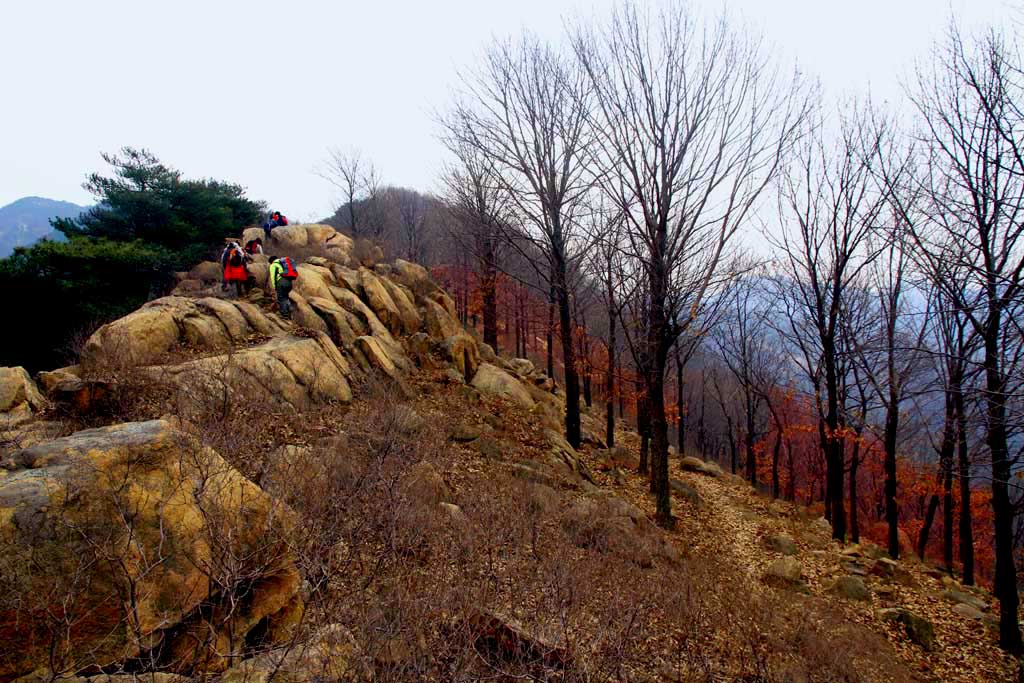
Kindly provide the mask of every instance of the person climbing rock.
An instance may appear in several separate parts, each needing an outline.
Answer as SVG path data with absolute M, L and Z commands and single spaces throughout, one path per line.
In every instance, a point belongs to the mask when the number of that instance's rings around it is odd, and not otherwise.
M 272 230 L 278 226 L 278 218 L 281 212 L 275 211 L 270 214 L 265 222 L 264 221 L 263 227 L 266 239 L 268 242 L 272 237 Z
M 226 250 L 226 254 L 222 255 L 224 267 L 223 279 L 226 286 L 231 283 L 235 284 L 236 294 L 240 299 L 247 289 L 249 276 L 246 267 L 246 262 L 249 258 L 240 245 L 236 242 L 232 242 Z
M 273 228 L 285 226 L 289 224 L 286 216 L 279 211 L 274 211 L 270 216 L 263 226 L 266 238 L 269 241 L 272 237 Z
M 232 251 L 238 244 L 234 241 L 228 241 L 220 256 L 219 260 L 222 274 L 222 284 L 221 291 L 227 291 L 229 284 L 225 274 L 228 266 L 228 259 Z
M 245 246 L 245 251 L 249 256 L 253 256 L 264 253 L 262 239 L 256 238 L 247 242 Z
M 291 316 L 291 305 L 289 297 L 294 281 L 298 276 L 293 260 L 289 257 L 282 257 L 270 256 L 270 262 L 269 275 L 270 285 L 275 291 L 280 315 L 288 320 Z

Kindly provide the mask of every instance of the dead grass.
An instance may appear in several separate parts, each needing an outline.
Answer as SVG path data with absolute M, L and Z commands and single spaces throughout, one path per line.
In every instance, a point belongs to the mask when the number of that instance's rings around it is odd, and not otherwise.
M 897 660 L 888 641 L 818 601 L 760 586 L 730 558 L 697 550 L 692 538 L 710 531 L 692 514 L 667 538 L 678 556 L 653 553 L 644 563 L 614 547 L 621 529 L 601 519 L 565 521 L 582 500 L 620 494 L 653 518 L 653 507 L 644 480 L 629 473 L 623 485 L 613 485 L 611 475 L 597 475 L 605 494 L 588 493 L 570 481 L 554 488 L 516 478 L 510 464 L 540 458 L 548 447 L 537 419 L 503 402 L 484 398 L 474 402 L 439 373 L 422 372 L 409 378 L 410 398 L 384 382 L 356 387 L 357 399 L 351 407 L 327 405 L 302 413 L 275 410 L 259 396 L 250 396 L 203 420 L 181 419 L 185 427 L 297 515 L 295 529 L 284 541 L 302 570 L 307 608 L 295 641 L 332 623 L 351 633 L 358 646 L 353 656 L 361 677 L 378 681 L 746 681 L 800 683 L 917 680 Z M 449 428 L 460 422 L 496 425 L 491 437 L 504 444 L 499 459 L 487 459 L 471 446 L 448 441 Z M 125 394 L 118 419 L 140 419 L 166 413 L 169 403 L 143 391 Z M 481 633 L 481 615 L 498 615 L 531 645 L 509 645 L 509 634 Z M 133 387 L 131 371 L 124 369 L 123 386 Z M 249 652 L 257 652 L 267 644 L 252 642 Z

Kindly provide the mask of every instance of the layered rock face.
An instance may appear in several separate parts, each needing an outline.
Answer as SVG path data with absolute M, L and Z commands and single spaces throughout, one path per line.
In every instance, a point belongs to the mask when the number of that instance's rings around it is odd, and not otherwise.
M 290 513 L 211 450 L 164 420 L 121 424 L 53 439 L 60 421 L 49 421 L 50 410 L 90 410 L 89 398 L 126 375 L 174 397 L 182 418 L 210 409 L 210 401 L 257 400 L 299 412 L 316 404 L 355 401 L 353 386 L 372 375 L 386 376 L 399 383 L 415 365 L 443 370 L 477 389 L 526 406 L 557 427 L 562 415 L 561 402 L 549 390 L 551 383 L 525 359 L 502 360 L 464 331 L 457 318 L 454 303 L 421 266 L 400 260 L 367 268 L 354 260 L 352 241 L 326 225 L 276 228 L 269 254 L 302 256 L 292 294 L 293 320 L 284 320 L 271 310 L 265 258 L 250 265 L 258 290 L 240 301 L 219 294 L 218 263 L 204 263 L 180 275 L 177 291 L 97 330 L 83 347 L 80 365 L 40 374 L 38 387 L 22 368 L 0 368 L 0 624 L 0 683 L 26 675 L 70 674 L 124 665 L 188 674 L 222 671 L 244 655 L 256 633 L 262 645 L 286 638 L 302 612 L 301 577 L 282 540 L 292 523 Z

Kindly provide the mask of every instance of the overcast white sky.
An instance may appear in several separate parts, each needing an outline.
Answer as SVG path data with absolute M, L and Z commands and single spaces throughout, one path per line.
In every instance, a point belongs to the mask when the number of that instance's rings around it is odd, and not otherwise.
M 514 33 L 524 26 L 557 40 L 566 17 L 607 13 L 612 1 L 542 0 L 432 0 L 428 2 L 263 0 L 171 0 L 166 2 L 95 0 L 6 0 L 0 4 L 4 41 L 0 77 L 6 94 L 0 114 L 0 206 L 30 194 L 83 203 L 92 201 L 80 185 L 88 172 L 101 168 L 100 153 L 128 145 L 146 147 L 188 175 L 231 180 L 296 219 L 327 216 L 337 199 L 330 186 L 311 172 L 330 146 L 357 147 L 374 160 L 387 182 L 431 190 L 444 156 L 431 112 L 446 103 L 458 68 L 470 64 L 490 36 Z M 729 11 L 757 27 L 787 56 L 796 59 L 834 95 L 865 93 L 869 86 L 876 98 L 899 98 L 899 80 L 942 32 L 952 11 L 970 26 L 1018 20 L 1022 0 L 726 0 Z M 694 5 L 718 11 L 722 0 L 694 0 Z

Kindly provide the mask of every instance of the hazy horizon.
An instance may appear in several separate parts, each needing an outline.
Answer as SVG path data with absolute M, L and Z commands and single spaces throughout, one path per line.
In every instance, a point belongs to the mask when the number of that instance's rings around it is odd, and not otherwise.
M 99 154 L 126 145 L 144 147 L 189 176 L 212 177 L 242 184 L 251 195 L 301 221 L 325 216 L 337 205 L 337 192 L 312 171 L 330 147 L 357 148 L 376 164 L 385 182 L 431 192 L 444 158 L 432 112 L 444 106 L 457 80 L 456 69 L 469 68 L 490 38 L 518 32 L 524 27 L 552 40 L 561 37 L 565 19 L 607 15 L 613 1 L 596 0 L 585 7 L 572 0 L 525 0 L 513 6 L 448 0 L 426 6 L 416 3 L 202 3 L 189 0 L 162 6 L 102 0 L 94 3 L 57 2 L 11 3 L 0 11 L 0 20 L 9 29 L 8 68 L 3 75 L 12 97 L 6 111 L 0 169 L 0 206 L 29 194 L 87 205 L 94 200 L 81 186 L 86 174 L 104 167 Z M 809 75 L 820 78 L 829 98 L 871 93 L 878 101 L 900 97 L 899 80 L 942 34 L 952 11 L 967 28 L 1018 20 L 1020 3 L 988 0 L 828 3 L 794 0 L 771 2 L 694 0 L 693 5 L 715 13 L 724 5 L 736 19 L 745 21 Z

